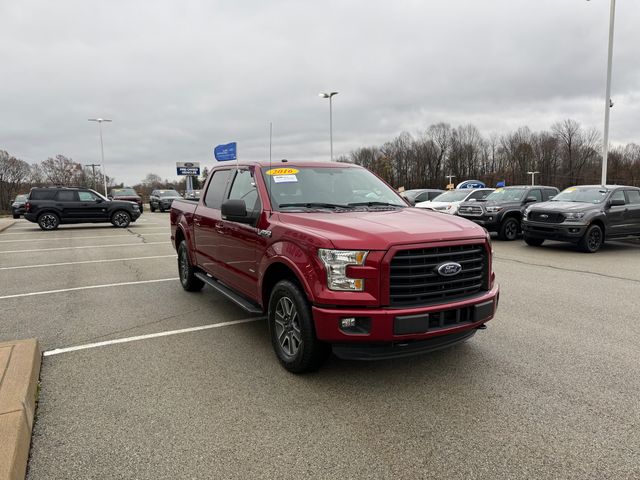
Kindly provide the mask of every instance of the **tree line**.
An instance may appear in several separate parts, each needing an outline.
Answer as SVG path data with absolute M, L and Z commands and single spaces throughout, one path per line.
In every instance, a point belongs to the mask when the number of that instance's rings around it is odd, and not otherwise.
M 454 176 L 453 183 L 468 179 L 479 179 L 491 187 L 503 181 L 508 185 L 529 184 L 532 178 L 527 172 L 539 172 L 535 178 L 536 184 L 556 186 L 561 189 L 578 184 L 599 184 L 601 179 L 601 137 L 595 129 L 586 129 L 574 120 L 568 119 L 552 125 L 550 130 L 534 132 L 527 127 L 522 127 L 510 132 L 485 136 L 472 124 L 453 127 L 446 123 L 436 123 L 414 136 L 405 132 L 380 146 L 358 148 L 348 155 L 340 157 L 338 161 L 353 163 L 366 167 L 380 176 L 394 187 L 415 188 L 444 188 L 448 183 L 448 175 Z M 640 146 L 632 142 L 623 146 L 617 146 L 610 150 L 608 156 L 608 183 L 640 185 Z
M 571 185 L 600 183 L 602 155 L 600 134 L 595 130 L 583 128 L 576 120 L 568 119 L 551 125 L 550 130 L 534 132 L 525 126 L 502 134 L 482 135 L 474 125 L 470 124 L 453 127 L 446 123 L 437 123 L 414 135 L 405 132 L 380 146 L 358 148 L 337 160 L 362 165 L 380 176 L 396 188 L 445 188 L 450 174 L 454 177 L 454 183 L 467 179 L 478 179 L 491 186 L 503 181 L 508 185 L 531 183 L 530 171 L 537 171 L 536 183 L 564 188 Z M 7 211 L 16 194 L 28 192 L 31 187 L 53 185 L 90 187 L 102 192 L 103 178 L 99 168 L 94 169 L 60 154 L 32 165 L 0 149 L 0 211 Z M 631 143 L 611 148 L 608 157 L 608 183 L 640 185 L 640 144 Z M 146 200 L 153 189 L 175 189 L 182 192 L 186 189 L 185 178 L 175 181 L 150 173 L 139 183 L 132 186 Z M 207 177 L 206 166 L 200 179 L 194 179 L 194 188 L 198 189 Z M 107 175 L 107 185 L 111 187 L 123 186 Z

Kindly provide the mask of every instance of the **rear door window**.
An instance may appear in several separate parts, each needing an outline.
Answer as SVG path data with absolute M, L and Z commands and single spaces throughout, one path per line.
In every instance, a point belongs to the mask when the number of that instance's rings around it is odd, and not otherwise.
M 634 205 L 640 205 L 640 191 L 638 190 L 628 190 L 626 191 L 628 202 L 629 204 Z
M 57 192 L 56 201 L 63 202 L 71 202 L 78 201 L 77 191 L 72 191 L 62 190 Z
M 56 192 L 55 190 L 35 190 L 30 193 L 29 199 L 32 200 L 53 200 L 55 196 Z
M 204 202 L 207 207 L 211 208 L 220 209 L 225 193 L 227 181 L 229 177 L 230 170 L 227 169 L 223 170 L 216 170 L 213 174 L 206 193 Z
M 535 189 L 528 192 L 527 197 L 534 197 L 538 202 L 542 201 L 542 194 L 540 190 L 536 189 Z

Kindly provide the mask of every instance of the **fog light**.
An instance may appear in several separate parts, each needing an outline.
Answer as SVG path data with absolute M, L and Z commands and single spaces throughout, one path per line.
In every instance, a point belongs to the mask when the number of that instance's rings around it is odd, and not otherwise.
M 352 334 L 365 335 L 370 333 L 371 327 L 371 317 L 344 317 L 339 320 L 339 327 L 341 331 L 347 334 Z
M 354 317 L 349 317 L 345 318 L 341 318 L 341 328 L 344 329 L 349 329 L 355 327 L 356 323 L 356 318 Z

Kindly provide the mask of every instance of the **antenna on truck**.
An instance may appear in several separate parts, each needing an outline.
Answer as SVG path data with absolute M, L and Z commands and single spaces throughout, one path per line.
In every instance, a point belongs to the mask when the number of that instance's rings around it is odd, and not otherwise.
M 270 122 L 269 148 L 269 170 L 271 170 L 272 164 L 272 122 Z M 273 209 L 273 203 L 271 191 L 272 176 L 269 171 L 268 178 L 269 176 L 269 201 L 271 206 L 269 216 L 271 216 Z

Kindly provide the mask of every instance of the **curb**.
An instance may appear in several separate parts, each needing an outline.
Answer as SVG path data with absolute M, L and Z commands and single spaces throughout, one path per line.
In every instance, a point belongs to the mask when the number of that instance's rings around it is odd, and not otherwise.
M 10 227 L 16 223 L 15 220 L 11 220 L 6 223 L 2 222 L 0 222 L 0 232 L 4 231 L 5 230 Z
M 2 445 L 0 449 L 0 479 L 7 479 L 16 480 L 25 478 L 30 446 L 41 360 L 40 348 L 36 339 L 23 340 L 0 343 L 0 441 Z

